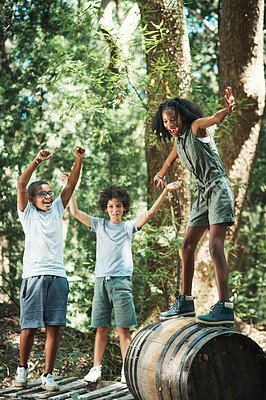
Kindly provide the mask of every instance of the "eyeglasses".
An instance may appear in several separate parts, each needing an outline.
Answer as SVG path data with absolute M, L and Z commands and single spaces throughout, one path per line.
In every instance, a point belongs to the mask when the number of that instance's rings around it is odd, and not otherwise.
M 38 195 L 43 198 L 46 198 L 47 196 L 52 197 L 54 196 L 54 192 L 52 191 L 41 191 L 35 194 L 34 195 L 34 196 Z

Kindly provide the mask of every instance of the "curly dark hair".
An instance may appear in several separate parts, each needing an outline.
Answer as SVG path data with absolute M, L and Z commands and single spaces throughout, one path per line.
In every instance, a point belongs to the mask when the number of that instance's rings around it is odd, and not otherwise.
M 39 180 L 41 181 L 36 181 L 31 183 L 28 187 L 27 192 L 28 190 L 28 197 L 34 197 L 35 193 L 37 193 L 38 186 L 39 188 L 40 186 L 45 184 L 49 185 L 50 184 L 45 181 Z
M 168 131 L 164 126 L 162 118 L 162 112 L 166 109 L 170 109 L 175 110 L 177 116 L 179 112 L 188 123 L 192 123 L 195 119 L 201 118 L 205 116 L 204 112 L 201 107 L 185 99 L 178 98 L 174 98 L 166 101 L 160 105 L 156 113 L 153 118 L 151 126 L 153 132 L 156 133 L 158 140 L 162 140 L 163 139 L 166 143 L 166 138 L 170 141 L 172 137 Z
M 107 206 L 108 201 L 115 198 L 122 202 L 125 209 L 124 214 L 126 214 L 129 210 L 131 202 L 131 199 L 129 195 L 125 189 L 115 184 L 113 184 L 102 191 L 99 198 L 99 205 L 101 209 L 104 213 Z

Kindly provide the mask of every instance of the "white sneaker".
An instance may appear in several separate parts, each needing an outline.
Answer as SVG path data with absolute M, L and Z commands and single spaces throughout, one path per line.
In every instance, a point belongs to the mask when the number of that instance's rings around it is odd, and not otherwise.
M 27 367 L 26 369 L 23 367 L 17 367 L 17 370 L 14 382 L 14 385 L 17 387 L 26 387 L 27 385 L 27 381 L 28 373 L 29 371 Z
M 122 369 L 121 372 L 121 383 L 125 384 L 126 383 L 125 372 L 124 374 L 124 369 Z
M 47 376 L 42 376 L 42 386 L 41 384 L 42 389 L 43 389 L 50 392 L 55 391 L 59 391 L 60 389 L 58 385 L 54 382 L 54 379 L 52 374 L 48 374 Z
M 96 366 L 92 367 L 87 375 L 83 378 L 85 380 L 83 381 L 95 383 L 96 382 L 101 378 L 101 370 L 102 366 L 100 365 L 101 366 Z

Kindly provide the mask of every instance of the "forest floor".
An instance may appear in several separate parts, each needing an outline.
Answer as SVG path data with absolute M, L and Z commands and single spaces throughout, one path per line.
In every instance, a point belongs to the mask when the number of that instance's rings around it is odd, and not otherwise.
M 70 327 L 65 327 L 62 331 L 62 336 L 60 350 L 57 359 L 55 370 L 55 375 L 60 375 L 66 377 L 75 376 L 82 379 L 86 375 L 92 364 L 94 340 L 94 332 L 87 334 Z M 4 387 L 11 386 L 19 360 L 19 340 L 20 330 L 18 310 L 13 306 L 6 304 L 0 304 L 0 387 Z M 103 368 L 104 379 L 113 381 L 120 378 L 121 362 L 118 340 L 113 339 L 111 346 L 108 346 L 104 357 L 104 370 Z M 30 372 L 29 377 L 30 380 L 38 379 L 43 372 L 44 360 L 44 349 L 45 333 L 44 329 L 39 329 L 36 335 L 34 345 L 29 363 Z M 235 329 L 249 337 L 253 340 L 266 352 L 266 327 L 262 325 L 260 329 L 256 329 L 236 318 L 236 324 Z M 148 321 L 151 323 L 156 321 Z

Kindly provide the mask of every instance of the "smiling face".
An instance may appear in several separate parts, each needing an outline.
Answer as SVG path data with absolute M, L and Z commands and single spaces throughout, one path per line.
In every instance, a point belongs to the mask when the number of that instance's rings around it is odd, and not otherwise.
M 110 222 L 115 223 L 121 223 L 123 214 L 126 210 L 125 209 L 122 202 L 116 198 L 111 198 L 113 199 L 108 200 L 106 209 L 104 211 L 108 213 L 110 220 Z
M 175 137 L 179 136 L 180 132 L 182 131 L 183 125 L 183 118 L 182 118 L 180 113 L 178 113 L 178 120 L 176 117 L 176 111 L 173 109 L 166 109 L 162 111 L 162 118 L 164 126 L 169 132 L 173 137 Z
M 39 186 L 36 189 L 34 196 L 30 196 L 30 200 L 37 210 L 42 211 L 47 211 L 51 209 L 52 204 L 53 200 L 53 196 L 52 194 L 42 193 L 43 192 L 53 192 L 48 184 L 43 184 Z M 41 196 L 43 195 L 44 197 Z

